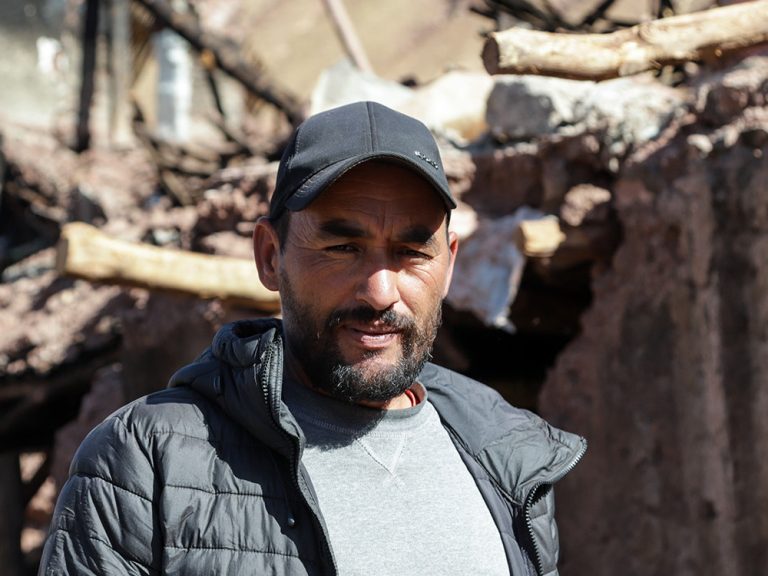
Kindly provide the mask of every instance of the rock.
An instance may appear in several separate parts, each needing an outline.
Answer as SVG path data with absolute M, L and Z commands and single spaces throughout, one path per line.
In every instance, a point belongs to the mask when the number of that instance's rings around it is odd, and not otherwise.
M 589 184 L 582 184 L 574 187 L 565 195 L 564 202 L 560 209 L 560 218 L 567 224 L 574 227 L 587 223 L 605 221 L 608 217 L 612 192 L 603 188 Z
M 392 108 L 397 109 L 412 97 L 412 89 L 395 82 L 383 79 L 371 73 L 364 72 L 358 69 L 348 60 L 344 59 L 335 65 L 323 71 L 311 95 L 310 108 L 310 115 L 333 108 L 361 100 L 369 100 L 378 102 Z
M 732 68 L 713 74 L 703 75 L 694 86 L 695 92 L 695 106 L 701 120 L 711 125 L 722 125 L 728 123 L 731 119 L 740 115 L 746 107 L 763 107 L 768 105 L 768 57 L 753 56 L 744 60 Z
M 573 26 L 577 26 L 583 22 L 589 15 L 599 8 L 602 3 L 601 0 L 549 0 L 546 4 L 550 5 L 552 8 L 563 21 Z
M 479 221 L 476 231 L 463 244 L 457 256 L 453 278 L 447 300 L 454 309 L 471 311 L 488 326 L 513 332 L 515 328 L 508 319 L 508 311 L 517 293 L 526 261 L 526 257 L 517 245 L 520 223 L 526 220 L 535 220 L 543 217 L 542 213 L 526 208 L 522 208 L 512 215 L 492 220 Z
M 533 142 L 515 142 L 499 148 L 486 141 L 475 143 L 444 157 L 446 169 L 453 189 L 462 201 L 467 203 L 480 215 L 491 218 L 511 214 L 523 206 L 528 206 L 553 214 L 557 213 L 565 195 L 574 186 L 599 178 L 610 172 L 608 166 L 610 159 L 602 144 L 594 134 L 583 133 L 570 136 L 554 136 L 550 139 L 543 138 Z
M 550 135 L 573 136 L 581 134 L 596 134 L 612 157 L 623 157 L 629 150 L 657 137 L 665 126 L 678 114 L 685 110 L 686 97 L 683 92 L 667 87 L 646 76 L 623 78 L 601 82 L 579 81 L 533 76 L 501 76 L 497 81 L 487 101 L 487 121 L 493 136 L 499 141 L 545 139 Z
M 587 82 L 537 76 L 524 75 L 522 76 L 497 76 L 493 87 L 488 97 L 486 120 L 494 137 L 500 141 L 531 139 L 558 132 L 562 126 L 576 124 L 581 120 L 578 109 L 578 103 L 587 97 L 594 86 L 594 82 Z
M 487 131 L 488 127 L 485 119 L 486 113 L 486 101 L 495 81 L 488 74 L 476 72 L 452 71 L 441 76 L 432 82 L 416 88 L 411 98 L 402 104 L 400 110 L 419 119 L 434 131 L 444 135 L 453 140 L 460 142 L 467 142 L 477 138 Z
M 651 20 L 657 17 L 659 6 L 658 0 L 615 0 L 606 12 L 605 17 L 610 20 L 623 23 L 634 24 Z
M 718 5 L 719 3 L 712 0 L 671 0 L 671 3 L 674 10 L 675 14 L 684 14 L 704 10 Z
M 486 131 L 485 114 L 485 102 L 494 82 L 486 73 L 454 71 L 445 74 L 430 83 L 412 89 L 354 68 L 348 61 L 344 60 L 322 74 L 312 95 L 311 110 L 312 114 L 356 101 L 367 100 L 375 101 L 419 119 L 434 131 L 454 140 L 465 142 L 476 138 Z
M 676 117 L 686 112 L 688 97 L 684 91 L 671 88 L 661 84 L 648 75 L 642 75 L 605 81 L 595 84 L 587 96 L 578 106 L 577 116 L 584 124 L 587 131 L 602 134 L 602 139 L 612 156 L 621 158 L 633 149 L 658 137 L 663 129 Z
M 150 292 L 137 288 L 131 291 L 136 303 L 122 314 L 123 334 L 123 345 L 121 350 L 122 376 L 124 380 L 126 399 L 131 400 L 165 387 L 172 374 L 181 367 L 191 362 L 210 344 L 214 334 L 224 323 L 239 319 L 259 317 L 254 311 L 226 307 L 218 300 L 200 300 L 191 296 L 159 292 Z

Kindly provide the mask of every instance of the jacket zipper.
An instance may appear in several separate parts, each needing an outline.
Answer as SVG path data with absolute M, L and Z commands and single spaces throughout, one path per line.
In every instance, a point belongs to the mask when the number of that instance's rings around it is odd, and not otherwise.
M 532 506 L 539 498 L 537 497 L 540 489 L 545 486 L 551 487 L 575 468 L 575 467 L 583 457 L 587 449 L 586 440 L 582 439 L 582 446 L 580 450 L 570 463 L 555 478 L 548 482 L 541 482 L 534 485 L 525 501 L 523 508 L 525 523 L 535 556 L 534 561 L 537 572 L 540 576 L 544 576 L 544 572 L 543 563 L 540 550 L 536 540 L 533 528 L 531 513 Z
M 534 503 L 536 493 L 542 486 L 547 485 L 551 486 L 561 479 L 573 470 L 586 453 L 587 447 L 586 439 L 582 439 L 582 445 L 580 450 L 568 465 L 553 479 L 549 483 L 542 482 L 535 484 L 525 502 L 523 506 L 523 510 L 526 526 L 535 557 L 533 559 L 538 576 L 544 576 L 543 563 L 538 545 L 533 531 L 532 520 L 530 516 L 531 508 Z M 464 450 L 473 458 L 472 454 L 466 447 L 452 427 L 441 418 L 441 421 L 443 425 L 456 442 L 464 446 Z M 513 505 L 517 505 L 513 498 L 512 499 L 491 474 L 486 472 L 500 494 Z M 481 463 L 475 459 L 476 462 L 482 467 Z
M 271 421 L 276 430 L 289 440 L 291 444 L 291 454 L 289 459 L 290 469 L 290 474 L 294 487 L 304 500 L 305 504 L 312 513 L 313 519 L 323 538 L 322 548 L 334 574 L 338 574 L 338 568 L 331 550 L 329 536 L 314 507 L 309 504 L 309 497 L 301 487 L 299 481 L 299 460 L 298 439 L 290 435 L 278 423 L 279 399 L 276 394 L 271 403 L 269 396 L 270 386 L 262 386 L 265 375 L 266 367 L 272 363 L 274 351 L 280 347 L 272 343 L 267 348 L 257 373 L 258 383 L 261 387 L 264 395 L 265 404 L 270 408 Z

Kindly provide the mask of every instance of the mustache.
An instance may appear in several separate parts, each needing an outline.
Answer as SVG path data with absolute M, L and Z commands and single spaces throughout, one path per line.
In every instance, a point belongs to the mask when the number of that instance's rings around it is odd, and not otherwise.
M 383 324 L 389 329 L 406 331 L 415 329 L 415 321 L 407 316 L 398 313 L 391 309 L 382 311 L 378 311 L 368 306 L 360 306 L 358 307 L 334 311 L 329 317 L 326 323 L 326 328 L 332 329 L 337 327 L 344 322 L 349 321 L 366 323 L 378 321 Z

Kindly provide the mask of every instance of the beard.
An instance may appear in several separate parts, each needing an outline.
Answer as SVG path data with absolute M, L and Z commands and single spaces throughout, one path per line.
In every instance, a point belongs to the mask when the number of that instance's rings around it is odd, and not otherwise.
M 392 310 L 378 311 L 369 306 L 363 305 L 352 308 L 334 310 L 325 318 L 318 318 L 310 306 L 300 303 L 287 278 L 283 275 L 281 285 L 281 296 L 284 326 L 284 337 L 293 357 L 301 366 L 312 387 L 342 401 L 355 404 L 363 402 L 384 402 L 399 396 L 412 385 L 431 355 L 432 346 L 441 322 L 442 314 L 441 301 L 430 311 L 421 324 L 415 320 Z M 366 323 L 376 321 L 399 333 L 401 349 L 399 358 L 389 365 L 377 370 L 345 361 L 336 336 L 336 329 L 347 320 Z M 380 351 L 367 351 L 359 364 L 378 355 Z

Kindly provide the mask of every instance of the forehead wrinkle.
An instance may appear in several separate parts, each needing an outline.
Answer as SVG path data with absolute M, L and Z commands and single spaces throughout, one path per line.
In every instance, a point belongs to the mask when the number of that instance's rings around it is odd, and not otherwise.
M 317 225 L 319 230 L 324 233 L 337 236 L 359 237 L 375 235 L 389 231 L 391 236 L 397 232 L 396 228 L 403 222 L 411 221 L 412 213 L 406 206 L 401 206 L 395 200 L 384 200 L 373 198 L 367 198 L 363 195 L 358 195 L 329 209 L 326 205 L 317 211 Z

